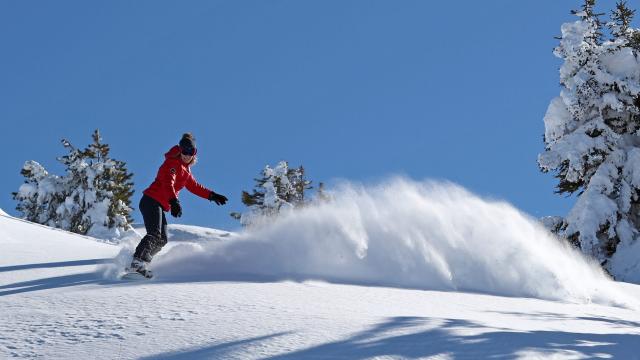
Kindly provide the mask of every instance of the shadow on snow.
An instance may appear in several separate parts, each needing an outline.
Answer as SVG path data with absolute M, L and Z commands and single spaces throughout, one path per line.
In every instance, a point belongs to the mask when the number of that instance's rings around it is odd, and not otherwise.
M 94 284 L 105 284 L 112 283 L 101 278 L 94 273 L 84 273 L 80 274 L 66 275 L 40 279 L 14 283 L 12 284 L 0 286 L 0 297 L 9 295 L 30 292 L 83 285 Z
M 240 349 L 244 346 L 249 346 L 254 343 L 258 343 L 263 341 L 272 339 L 286 334 L 288 333 L 277 333 L 275 334 L 234 341 L 223 343 L 207 347 L 171 352 L 139 358 L 141 360 L 167 360 L 190 359 L 210 359 L 223 358 Z
M 84 260 L 70 261 L 60 262 L 42 263 L 30 264 L 16 265 L 0 267 L 0 272 L 16 271 L 33 269 L 44 268 L 68 267 L 77 266 L 82 266 L 102 264 L 110 263 L 114 260 L 110 258 L 106 258 L 102 259 L 94 259 Z
M 112 284 L 115 282 L 103 279 L 100 275 L 95 272 L 87 272 L 78 274 L 64 275 L 33 280 L 23 281 L 5 285 L 0 285 L 0 297 L 10 295 L 29 292 L 51 289 L 91 284 Z M 20 271 L 36 269 L 57 268 L 80 266 L 88 266 L 109 263 L 114 259 L 90 259 L 86 260 L 44 263 L 17 265 L 0 267 L 0 272 Z
M 365 331 L 357 333 L 345 339 L 279 355 L 263 358 L 273 360 L 304 359 L 364 359 L 387 356 L 411 359 L 442 355 L 457 359 L 504 358 L 508 359 L 527 354 L 540 357 L 559 355 L 584 358 L 611 358 L 640 359 L 640 353 L 637 347 L 640 342 L 640 335 L 624 334 L 597 334 L 556 331 L 531 331 L 521 332 L 491 329 L 474 322 L 458 319 L 447 319 L 443 320 L 418 317 L 394 317 Z M 251 351 L 261 342 L 287 333 L 280 333 L 272 335 L 218 344 L 207 347 L 191 349 L 145 357 L 144 360 L 159 359 L 181 359 L 242 358 L 242 354 L 257 356 Z M 411 332 L 412 327 L 434 325 L 434 321 L 438 321 L 437 326 L 427 330 Z M 461 335 L 458 330 L 477 329 L 482 334 L 470 335 Z M 402 335 L 393 335 L 401 331 Z

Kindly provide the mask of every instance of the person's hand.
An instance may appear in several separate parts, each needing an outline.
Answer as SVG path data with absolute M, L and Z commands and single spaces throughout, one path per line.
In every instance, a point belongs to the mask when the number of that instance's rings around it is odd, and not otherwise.
M 182 216 L 182 212 L 181 206 L 178 199 L 176 198 L 170 200 L 171 211 L 170 211 L 172 216 L 177 218 Z
M 211 192 L 208 199 L 211 201 L 215 202 L 218 205 L 225 205 L 228 200 L 224 195 L 218 194 L 212 191 Z

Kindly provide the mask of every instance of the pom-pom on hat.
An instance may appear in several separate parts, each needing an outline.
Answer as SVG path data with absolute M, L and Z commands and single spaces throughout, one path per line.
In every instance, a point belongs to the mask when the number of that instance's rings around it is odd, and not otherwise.
M 181 153 L 188 156 L 195 156 L 197 152 L 197 150 L 195 144 L 195 139 L 192 135 L 191 133 L 186 133 L 184 134 L 183 134 L 182 138 L 179 143 L 179 146 L 181 150 Z

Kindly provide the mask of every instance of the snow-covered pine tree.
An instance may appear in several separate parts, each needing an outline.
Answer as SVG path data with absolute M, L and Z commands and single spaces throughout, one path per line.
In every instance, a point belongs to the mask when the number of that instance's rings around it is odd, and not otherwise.
M 19 202 L 17 209 L 22 212 L 24 217 L 29 220 L 82 234 L 88 234 L 99 238 L 112 239 L 120 236 L 120 232 L 130 229 L 131 217 L 130 198 L 133 192 L 132 174 L 128 173 L 124 162 L 110 159 L 108 145 L 102 144 L 98 129 L 93 134 L 94 142 L 82 151 L 76 148 L 63 138 L 62 143 L 69 153 L 57 159 L 66 166 L 66 174 L 62 177 L 48 174 L 44 168 L 34 161 L 27 161 L 21 171 L 26 178 L 25 182 L 14 196 Z
M 292 168 L 287 169 L 286 175 L 293 191 L 289 191 L 285 193 L 285 201 L 292 204 L 296 207 L 304 206 L 305 202 L 305 191 L 313 188 L 311 185 L 311 181 L 305 179 L 305 170 L 303 166 L 296 168 Z
M 621 43 L 636 50 L 640 50 L 640 32 L 635 29 L 631 28 L 631 22 L 635 14 L 635 10 L 632 10 L 627 7 L 626 1 L 621 1 L 616 4 L 616 9 L 612 11 L 611 19 L 613 20 L 608 25 L 614 38 L 613 40 L 619 39 Z
M 544 118 L 545 126 L 545 151 L 539 155 L 538 163 L 543 172 L 554 171 L 559 181 L 557 193 L 578 193 L 578 200 L 560 228 L 560 233 L 587 254 L 597 258 L 614 276 L 616 271 L 610 261 L 616 252 L 634 242 L 638 235 L 640 227 L 640 139 L 637 132 L 640 127 L 639 107 L 640 79 L 638 52 L 630 40 L 634 38 L 637 31 L 628 27 L 633 13 L 623 10 L 627 7 L 621 2 L 612 16 L 614 22 L 608 23 L 613 39 L 603 41 L 603 26 L 599 19 L 600 14 L 594 12 L 595 0 L 586 0 L 581 11 L 572 11 L 580 20 L 563 24 L 559 47 L 555 47 L 554 54 L 564 60 L 560 70 L 561 95 L 551 101 Z
M 274 169 L 268 165 L 261 171 L 261 177 L 256 179 L 256 184 L 251 194 L 246 191 L 242 191 L 242 202 L 249 207 L 249 211 L 242 213 L 232 213 L 231 216 L 241 221 L 242 225 L 250 225 L 260 219 L 266 218 L 277 215 L 283 211 L 303 206 L 305 203 L 305 191 L 311 189 L 311 181 L 305 179 L 304 169 L 301 165 L 299 168 L 290 169 L 287 161 L 280 161 Z
M 63 178 L 63 187 L 62 194 L 66 200 L 55 210 L 58 215 L 57 222 L 60 228 L 73 232 L 83 234 L 87 233 L 91 225 L 91 219 L 84 216 L 95 199 L 95 194 L 89 193 L 87 191 L 93 182 L 93 177 L 89 179 L 88 169 L 89 167 L 85 160 L 86 155 L 66 140 L 61 140 L 64 147 L 68 150 L 68 154 L 56 159 L 66 166 L 66 174 Z
M 113 229 L 128 229 L 133 221 L 131 217 L 131 198 L 134 192 L 132 179 L 133 174 L 128 172 L 125 162 L 119 160 L 111 159 L 109 155 L 110 148 L 108 144 L 102 143 L 102 139 L 97 128 L 92 135 L 93 142 L 84 151 L 91 164 L 95 169 L 96 175 L 94 182 L 94 186 L 96 190 L 96 198 L 98 202 L 108 199 L 109 205 L 106 214 L 107 220 L 100 225 L 95 221 L 91 230 L 94 234 L 100 231 L 109 233 Z
M 49 174 L 42 165 L 34 161 L 26 161 L 20 173 L 25 177 L 25 182 L 20 187 L 18 191 L 12 193 L 13 197 L 18 203 L 16 209 L 22 213 L 22 217 L 26 220 L 54 227 L 58 227 L 58 217 L 56 210 L 61 203 L 65 200 L 63 179 L 55 175 Z

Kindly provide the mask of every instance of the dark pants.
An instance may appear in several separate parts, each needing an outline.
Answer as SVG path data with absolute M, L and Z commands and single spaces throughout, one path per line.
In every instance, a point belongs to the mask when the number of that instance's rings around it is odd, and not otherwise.
M 139 208 L 142 214 L 146 230 L 146 234 L 138 245 L 133 257 L 148 262 L 152 261 L 153 256 L 157 254 L 167 242 L 167 231 L 166 233 L 167 223 L 166 218 L 163 210 L 160 204 L 151 197 L 145 195 L 140 199 Z

